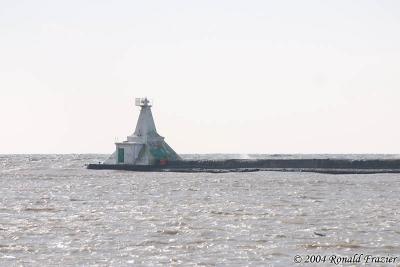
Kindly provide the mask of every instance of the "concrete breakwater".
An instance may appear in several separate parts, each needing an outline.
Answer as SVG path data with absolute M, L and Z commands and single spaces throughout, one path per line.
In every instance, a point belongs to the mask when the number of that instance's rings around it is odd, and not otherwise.
M 345 159 L 227 159 L 223 160 L 187 160 L 163 162 L 163 164 L 153 165 L 106 164 L 91 164 L 87 165 L 87 169 L 105 169 L 118 170 L 141 171 L 164 172 L 209 172 L 213 173 L 230 172 L 272 171 L 297 171 L 341 174 L 376 173 L 400 173 L 400 159 L 355 160 Z

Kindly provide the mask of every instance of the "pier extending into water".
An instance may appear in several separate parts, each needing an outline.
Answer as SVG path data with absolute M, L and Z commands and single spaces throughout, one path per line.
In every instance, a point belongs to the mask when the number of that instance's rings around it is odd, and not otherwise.
M 103 169 L 152 172 L 210 172 L 214 173 L 235 172 L 272 171 L 282 171 L 313 172 L 339 174 L 378 173 L 400 173 L 400 159 L 360 159 L 314 158 L 293 159 L 289 158 L 273 159 L 236 159 L 206 160 L 184 160 L 165 142 L 164 138 L 157 132 L 151 110 L 152 104 L 147 98 L 137 98 L 134 103 L 141 108 L 135 131 L 124 141 L 115 143 L 116 147 L 115 151 L 105 162 L 97 164 L 88 164 L 86 168 L 99 170 Z
M 118 164 L 91 164 L 87 165 L 87 169 L 101 169 L 122 170 L 148 172 L 208 172 L 213 173 L 236 172 L 271 171 L 283 171 L 312 172 L 338 174 L 359 174 L 382 173 L 400 173 L 400 159 L 374 159 L 362 160 L 340 159 L 225 159 L 223 160 L 193 160 L 167 161 L 161 162 L 160 164 L 148 165 Z

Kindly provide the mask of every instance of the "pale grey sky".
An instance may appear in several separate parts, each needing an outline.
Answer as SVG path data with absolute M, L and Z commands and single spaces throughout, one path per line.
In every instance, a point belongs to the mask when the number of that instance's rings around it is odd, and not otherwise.
M 205 1 L 41 1 L 1 0 L 0 6 L 0 153 L 113 153 L 115 137 L 121 140 L 133 132 L 139 111 L 134 105 L 134 97 L 148 96 L 154 100 L 153 113 L 159 133 L 179 153 L 400 153 L 399 99 L 400 95 L 400 1 L 345 0 L 325 1 L 316 0 L 290 1 Z

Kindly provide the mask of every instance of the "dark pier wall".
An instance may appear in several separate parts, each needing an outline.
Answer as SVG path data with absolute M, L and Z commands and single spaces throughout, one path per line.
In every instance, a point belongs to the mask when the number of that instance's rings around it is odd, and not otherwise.
M 252 170 L 274 170 L 309 171 L 336 173 L 363 173 L 374 172 L 369 170 L 379 170 L 379 172 L 400 172 L 400 159 L 370 160 L 327 159 L 259 159 L 255 160 L 249 159 L 230 159 L 226 160 L 190 160 L 174 161 L 161 165 L 141 165 L 107 164 L 89 164 L 88 169 L 108 169 L 121 170 L 144 171 L 179 171 L 192 172 L 215 170 L 228 170 L 232 171 L 245 169 Z M 342 170 L 343 172 L 337 171 Z
M 203 168 L 302 168 L 300 169 L 309 168 L 316 168 L 321 169 L 325 168 L 342 169 L 400 169 L 400 159 L 388 160 L 357 160 L 335 159 L 261 159 L 253 160 L 231 159 L 229 160 L 200 160 L 182 161 L 170 162 L 167 166 L 175 167 L 194 168 L 200 166 Z

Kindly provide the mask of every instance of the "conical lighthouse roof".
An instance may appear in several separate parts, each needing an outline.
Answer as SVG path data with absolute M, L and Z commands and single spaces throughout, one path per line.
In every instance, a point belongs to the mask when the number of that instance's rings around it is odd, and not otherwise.
M 151 110 L 151 106 L 147 105 L 146 106 L 142 106 L 140 113 L 135 130 L 133 135 L 136 136 L 159 136 L 156 130 L 156 128 L 152 114 Z

